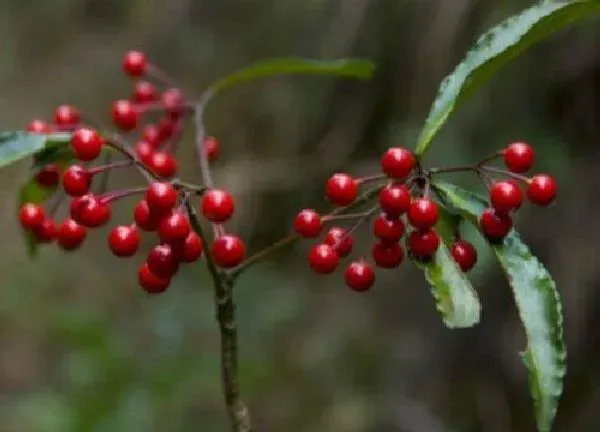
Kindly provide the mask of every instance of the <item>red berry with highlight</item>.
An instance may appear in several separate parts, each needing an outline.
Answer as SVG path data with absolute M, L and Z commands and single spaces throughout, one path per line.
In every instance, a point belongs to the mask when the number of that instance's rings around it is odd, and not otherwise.
M 80 122 L 80 115 L 78 110 L 73 105 L 64 104 L 57 107 L 54 114 L 54 121 L 57 126 L 74 126 Z
M 80 204 L 77 209 L 77 213 L 78 219 L 76 219 L 79 223 L 87 227 L 93 228 L 103 226 L 110 220 L 111 214 L 111 210 L 109 204 L 99 197 L 91 196 Z
M 129 51 L 124 55 L 122 64 L 125 74 L 131 77 L 139 77 L 145 75 L 148 66 L 146 57 L 145 53 L 138 51 L 133 50 Z
M 171 245 L 167 244 L 159 244 L 150 251 L 147 258 L 147 262 L 149 270 L 156 275 L 163 278 L 170 278 L 178 271 L 179 265 L 179 260 Z
M 437 232 L 431 228 L 429 229 L 412 231 L 408 238 L 408 248 L 412 255 L 418 258 L 425 259 L 431 258 L 435 253 L 439 247 L 440 243 L 440 238 Z
M 453 243 L 450 249 L 451 254 L 454 260 L 458 265 L 463 272 L 467 272 L 473 268 L 476 263 L 477 259 L 477 252 L 475 248 L 471 243 L 461 239 Z
M 211 189 L 206 191 L 202 198 L 201 205 L 202 213 L 206 219 L 216 223 L 223 223 L 230 219 L 234 212 L 235 208 L 234 202 L 232 197 L 227 191 L 220 189 Z
M 41 243 L 49 243 L 53 241 L 56 237 L 57 230 L 54 221 L 50 219 L 45 219 L 40 226 L 38 226 L 32 231 L 36 240 Z
M 403 179 L 409 176 L 414 168 L 415 164 L 415 158 L 411 151 L 407 149 L 399 147 L 395 147 L 387 150 L 382 157 L 381 162 L 382 170 L 388 177 L 396 179 Z
M 35 180 L 38 185 L 44 188 L 51 188 L 55 186 L 59 183 L 60 179 L 60 173 L 58 165 L 53 163 L 50 163 L 41 168 L 35 175 Z
M 37 119 L 33 119 L 35 120 L 30 121 L 26 128 L 27 132 L 31 133 L 44 134 L 50 133 L 52 131 L 52 127 L 46 122 L 42 120 Z
M 180 262 L 184 262 L 189 263 L 197 261 L 201 257 L 203 250 L 203 244 L 201 239 L 198 234 L 194 232 L 190 232 L 184 240 L 176 243 L 172 245 Z
M 227 234 L 217 238 L 213 243 L 211 249 L 214 261 L 219 267 L 226 268 L 232 268 L 237 266 L 242 263 L 246 253 L 246 247 L 239 237 Z
M 157 214 L 166 214 L 177 204 L 178 194 L 174 187 L 169 182 L 154 182 L 149 185 L 145 194 L 145 200 L 152 213 Z
M 514 182 L 509 180 L 510 181 L 504 181 L 496 182 L 492 187 L 490 191 L 490 198 L 492 207 L 499 213 L 509 213 L 518 210 L 522 204 L 523 198 L 523 194 L 518 185 Z
M 336 173 L 328 179 L 326 186 L 326 195 L 328 200 L 333 204 L 339 206 L 347 206 L 353 203 L 357 197 L 358 193 L 358 185 L 354 178 L 347 174 L 343 173 Z
M 403 221 L 398 218 L 391 218 L 384 213 L 380 215 L 374 220 L 373 227 L 373 232 L 374 236 L 387 243 L 398 242 L 403 236 L 405 232 L 405 226 Z
M 332 227 L 326 235 L 324 239 L 324 243 L 332 247 L 337 253 L 341 257 L 347 257 L 352 252 L 353 246 L 353 240 L 351 236 L 347 230 L 343 228 L 339 227 Z
M 157 230 L 158 225 L 162 218 L 162 215 L 154 215 L 151 211 L 146 200 L 140 200 L 134 208 L 134 220 L 137 226 L 141 229 L 149 232 Z
M 157 175 L 162 178 L 170 178 L 174 176 L 178 170 L 178 166 L 176 158 L 172 154 L 162 151 L 154 151 L 146 158 L 148 159 L 144 161 L 150 170 L 151 170 Z
M 139 113 L 133 104 L 128 100 L 122 99 L 114 102 L 111 109 L 111 113 L 113 121 L 122 131 L 130 131 L 134 129 L 138 126 L 139 118 Z
M 437 223 L 439 216 L 438 206 L 435 202 L 428 198 L 418 198 L 412 201 L 411 201 L 408 212 L 408 220 L 413 227 L 420 229 L 429 229 Z
M 146 103 L 154 101 L 157 97 L 157 93 L 155 85 L 153 83 L 146 81 L 137 81 L 134 86 L 132 98 L 135 102 L 142 103 Z
M 161 134 L 159 127 L 153 124 L 148 124 L 143 127 L 142 132 L 142 136 L 143 140 L 147 142 L 152 148 L 156 148 L 157 145 L 161 143 L 162 139 Z
M 369 290 L 375 282 L 375 272 L 370 264 L 361 260 L 350 263 L 346 269 L 344 275 L 345 281 L 348 287 L 357 292 L 364 292 Z
M 123 224 L 112 229 L 108 237 L 108 246 L 114 255 L 120 257 L 129 257 L 134 255 L 138 250 L 140 243 L 140 237 L 137 229 L 135 225 L 124 226 Z
M 552 176 L 545 174 L 538 174 L 531 179 L 527 191 L 527 197 L 532 203 L 541 206 L 547 206 L 555 200 L 557 192 L 557 187 L 556 182 Z
M 533 165 L 535 157 L 535 153 L 533 149 L 529 144 L 522 142 L 516 142 L 509 145 L 503 152 L 504 161 L 509 170 L 515 173 L 526 173 Z
M 62 184 L 63 188 L 68 195 L 74 197 L 80 197 L 87 193 L 90 189 L 92 177 L 86 169 L 79 165 L 72 165 L 65 170 L 62 176 Z
M 57 242 L 60 248 L 67 251 L 74 250 L 80 247 L 87 235 L 87 231 L 85 227 L 81 225 L 71 218 L 68 218 L 62 222 L 58 228 L 57 235 Z
M 322 222 L 321 217 L 315 210 L 311 209 L 303 209 L 295 218 L 293 224 L 294 229 L 296 233 L 300 236 L 304 238 L 314 238 L 319 236 L 322 230 Z
M 138 281 L 140 285 L 145 292 L 149 294 L 159 294 L 165 292 L 168 288 L 171 282 L 170 278 L 166 277 L 160 277 L 154 274 L 150 269 L 147 263 L 145 263 L 138 269 Z
M 134 151 L 136 155 L 144 164 L 149 165 L 153 156 L 154 152 L 154 147 L 145 140 L 141 140 L 136 143 L 134 147 Z
M 166 242 L 173 243 L 185 240 L 191 232 L 191 228 L 189 220 L 186 214 L 181 211 L 176 211 L 162 219 L 158 227 L 158 231 L 159 237 L 162 242 Z
M 315 245 L 311 249 L 308 257 L 310 266 L 317 274 L 331 274 L 337 267 L 341 258 L 332 246 L 323 243 Z
M 44 223 L 45 219 L 45 213 L 42 207 L 39 205 L 31 203 L 26 203 L 20 208 L 19 215 L 19 219 L 22 227 L 27 230 L 34 230 L 39 227 Z
M 404 258 L 404 249 L 397 243 L 392 244 L 384 243 L 376 243 L 373 247 L 371 253 L 372 253 L 372 257 L 377 267 L 385 269 L 397 268 L 402 262 Z
M 479 221 L 482 232 L 490 242 L 495 243 L 504 239 L 510 231 L 512 227 L 512 220 L 509 215 L 496 212 L 493 208 L 487 208 L 482 214 Z
M 176 88 L 171 88 L 164 91 L 161 96 L 161 100 L 164 107 L 168 114 L 173 117 L 178 117 L 182 113 L 185 106 L 185 99 L 180 89 Z
M 213 161 L 217 159 L 220 153 L 220 144 L 218 140 L 214 137 L 207 137 L 204 142 L 204 151 L 206 155 L 207 161 Z
M 76 158 L 82 161 L 91 161 L 97 158 L 101 153 L 103 142 L 101 137 L 94 129 L 83 127 L 74 131 L 70 141 L 71 147 Z
M 379 197 L 379 203 L 381 210 L 391 217 L 397 217 L 408 211 L 411 201 L 411 195 L 409 189 L 404 185 L 393 184 L 385 186 L 380 192 Z

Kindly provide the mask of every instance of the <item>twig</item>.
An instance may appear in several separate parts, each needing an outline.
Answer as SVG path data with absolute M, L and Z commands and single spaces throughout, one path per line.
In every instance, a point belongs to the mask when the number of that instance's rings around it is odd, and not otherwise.
M 506 170 L 493 167 L 484 165 L 480 167 L 481 170 L 486 172 L 489 173 L 493 173 L 507 176 L 524 182 L 524 183 L 528 183 L 531 181 L 528 177 L 515 173 Z

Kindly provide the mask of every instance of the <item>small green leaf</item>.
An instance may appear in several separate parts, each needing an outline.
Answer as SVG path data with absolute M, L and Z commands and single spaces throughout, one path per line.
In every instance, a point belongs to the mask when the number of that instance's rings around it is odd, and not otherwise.
M 521 354 L 525 364 L 529 370 L 530 390 L 533 397 L 538 428 L 540 432 L 550 432 L 556 412 L 557 406 L 563 387 L 563 381 L 566 371 L 566 348 L 563 336 L 563 324 L 562 307 L 556 286 L 549 273 L 523 242 L 514 229 L 501 245 L 491 245 L 499 262 L 507 276 L 512 289 L 527 338 L 527 349 Z M 438 183 L 433 186 L 446 205 L 450 205 L 461 211 L 464 217 L 477 224 L 480 215 L 488 205 L 487 201 L 478 195 L 447 183 Z
M 436 303 L 436 307 L 441 314 L 444 324 L 450 328 L 464 328 L 471 327 L 479 322 L 481 306 L 477 295 L 470 282 L 451 257 L 446 244 L 442 242 L 432 261 L 425 262 L 414 260 L 415 264 L 423 270 L 426 278 L 430 285 Z
M 415 154 L 420 157 L 425 153 L 437 133 L 447 120 L 450 114 L 503 65 L 535 43 L 551 35 L 572 22 L 586 17 L 600 10 L 600 0 L 545 0 L 506 20 L 480 37 L 474 46 L 452 73 L 443 80 L 418 140 Z
M 70 134 L 52 134 L 48 135 L 36 134 L 32 134 L 20 131 L 5 131 L 0 133 L 0 167 L 5 166 L 17 161 L 33 155 L 49 147 L 61 146 L 68 142 Z
M 243 69 L 223 78 L 212 85 L 209 90 L 212 94 L 216 94 L 230 87 L 265 77 L 284 74 L 301 74 L 324 75 L 362 79 L 369 79 L 373 74 L 375 67 L 374 63 L 368 60 L 360 59 L 344 59 L 329 61 L 324 61 L 296 58 L 281 58 L 262 61 Z

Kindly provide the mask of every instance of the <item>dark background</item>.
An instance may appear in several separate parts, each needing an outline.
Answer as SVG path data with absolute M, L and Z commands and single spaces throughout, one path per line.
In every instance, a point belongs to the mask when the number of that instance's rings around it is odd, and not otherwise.
M 439 84 L 483 31 L 525 6 L 522 1 L 232 0 L 205 1 L 5 0 L 0 3 L 0 112 L 2 129 L 23 129 L 31 117 L 50 116 L 55 106 L 66 101 L 107 120 L 110 100 L 129 95 L 129 81 L 119 72 L 122 53 L 137 47 L 197 96 L 213 80 L 262 58 L 293 55 L 316 58 L 367 57 L 379 63 L 378 75 L 369 83 L 310 77 L 269 79 L 229 91 L 209 107 L 207 129 L 222 141 L 223 156 L 215 166 L 217 181 L 234 193 L 239 210 L 229 228 L 241 234 L 254 251 L 285 234 L 295 213 L 302 207 L 324 208 L 323 184 L 331 172 L 376 173 L 380 153 L 393 143 L 412 147 Z M 525 342 L 506 280 L 485 249 L 472 276 L 483 304 L 482 324 L 473 329 L 452 332 L 442 326 L 423 276 L 408 262 L 399 270 L 378 273 L 376 289 L 364 296 L 345 289 L 341 274 L 317 278 L 306 269 L 306 244 L 299 244 L 248 272 L 238 287 L 242 388 L 258 431 L 405 432 L 523 432 L 535 430 L 525 370 L 517 354 Z M 149 298 L 136 285 L 136 271 L 143 255 L 123 262 L 111 256 L 105 245 L 106 229 L 95 232 L 79 252 L 68 256 L 48 246 L 36 262 L 28 261 L 16 220 L 16 193 L 28 175 L 28 161 L 3 169 L 0 175 L 0 374 L 0 431 L 5 432 L 78 432 L 227 431 L 219 384 L 218 349 L 210 282 L 202 265 L 185 267 L 166 295 Z M 516 139 L 528 140 L 538 149 L 537 170 L 556 174 L 560 187 L 558 203 L 545 211 L 526 205 L 518 219 L 520 230 L 557 281 L 565 307 L 569 370 L 555 431 L 600 431 L 599 305 L 600 271 L 597 265 L 600 116 L 600 22 L 597 18 L 575 26 L 533 48 L 506 67 L 456 114 L 433 144 L 428 160 L 432 165 L 472 162 Z M 182 147 L 182 177 L 199 179 L 189 136 Z M 113 223 L 130 221 L 133 202 L 117 204 Z M 134 170 L 112 178 L 112 188 L 141 182 Z M 359 251 L 371 248 L 368 230 L 361 231 Z

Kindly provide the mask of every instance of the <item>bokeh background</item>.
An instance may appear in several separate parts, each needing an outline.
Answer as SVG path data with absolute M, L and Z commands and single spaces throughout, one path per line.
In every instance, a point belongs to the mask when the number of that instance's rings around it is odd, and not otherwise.
M 254 83 L 225 93 L 208 109 L 207 128 L 222 141 L 223 154 L 215 167 L 216 180 L 235 194 L 239 210 L 231 226 L 256 250 L 285 234 L 296 211 L 304 207 L 326 208 L 322 187 L 330 173 L 344 169 L 361 175 L 377 171 L 379 154 L 392 143 L 412 146 L 442 77 L 451 71 L 480 33 L 526 5 L 522 1 L 430 0 L 379 1 L 373 0 L 169 0 L 4 0 L 0 2 L 0 124 L 3 129 L 22 129 L 31 117 L 50 117 L 55 106 L 66 101 L 107 120 L 110 100 L 130 94 L 130 83 L 120 72 L 121 55 L 129 48 L 140 48 L 195 96 L 215 79 L 258 60 L 278 56 L 325 58 L 360 56 L 375 60 L 380 68 L 371 83 L 310 77 L 276 78 Z M 378 273 L 375 290 L 362 296 L 345 289 L 341 274 L 317 278 L 306 269 L 307 244 L 299 244 L 248 272 L 238 287 L 242 388 L 258 431 L 317 432 L 522 432 L 535 430 L 526 374 L 517 354 L 525 342 L 506 280 L 484 248 L 473 277 L 484 307 L 482 323 L 474 329 L 451 331 L 442 326 L 423 276 L 408 262 L 398 270 Z M 143 256 L 123 261 L 112 257 L 105 245 L 106 229 L 95 232 L 79 252 L 67 255 L 45 246 L 36 262 L 28 259 L 15 218 L 17 190 L 30 174 L 28 161 L 0 171 L 0 386 L 0 432 L 81 432 L 228 431 L 220 390 L 218 348 L 210 282 L 202 265 L 185 267 L 164 296 L 146 297 L 136 284 L 136 270 Z M 526 206 L 517 220 L 522 233 L 555 277 L 564 300 L 569 372 L 555 430 L 600 431 L 600 367 L 600 268 L 598 264 L 600 161 L 600 19 L 590 19 L 533 48 L 504 69 L 454 116 L 435 142 L 428 160 L 431 164 L 462 163 L 477 159 L 515 139 L 529 140 L 538 150 L 537 170 L 556 174 L 561 192 L 556 205 L 544 211 Z M 189 136 L 181 147 L 182 177 L 199 180 Z M 115 208 L 114 223 L 131 220 L 132 202 L 122 201 Z M 112 177 L 111 188 L 140 182 L 134 171 Z M 357 249 L 368 253 L 372 240 L 363 228 Z

